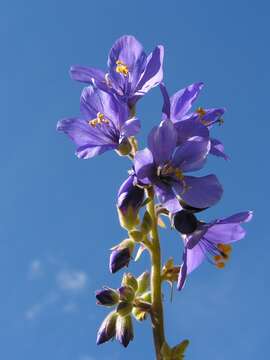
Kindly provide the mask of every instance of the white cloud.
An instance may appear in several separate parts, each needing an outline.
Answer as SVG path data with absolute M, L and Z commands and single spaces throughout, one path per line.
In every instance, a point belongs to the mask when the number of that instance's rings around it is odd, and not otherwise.
M 30 263 L 29 268 L 29 278 L 31 279 L 35 279 L 43 275 L 43 266 L 40 260 L 39 259 L 35 259 Z
M 27 310 L 26 310 L 25 314 L 25 318 L 28 320 L 32 320 L 37 317 L 40 313 L 42 309 L 42 304 L 35 304 L 32 306 Z
M 63 306 L 63 311 L 66 313 L 75 313 L 78 309 L 78 305 L 76 303 L 72 302 L 68 303 Z
M 79 298 L 84 295 L 83 291 L 86 287 L 89 281 L 87 273 L 79 269 L 75 270 L 71 268 L 66 264 L 55 259 L 43 260 L 37 258 L 30 261 L 28 272 L 28 280 L 39 280 L 40 284 L 44 283 L 47 287 L 44 280 L 54 281 L 50 283 L 49 291 L 40 299 L 36 299 L 32 305 L 28 307 L 24 313 L 25 319 L 30 320 L 36 319 L 38 317 L 45 311 L 51 310 L 48 307 L 57 306 L 61 312 L 62 310 L 65 314 L 78 312 L 79 306 Z M 45 275 L 47 275 L 45 279 Z
M 96 360 L 94 358 L 88 355 L 84 355 L 80 357 L 79 360 Z
M 67 270 L 63 270 L 58 273 L 56 277 L 57 283 L 60 289 L 62 290 L 66 290 L 76 292 L 85 289 L 88 280 L 86 272 L 81 271 Z
M 38 303 L 35 304 L 28 308 L 25 312 L 25 318 L 28 320 L 33 320 L 39 316 L 49 305 L 51 305 L 55 304 L 58 300 L 60 296 L 56 293 L 54 292 L 52 292 L 50 293 Z

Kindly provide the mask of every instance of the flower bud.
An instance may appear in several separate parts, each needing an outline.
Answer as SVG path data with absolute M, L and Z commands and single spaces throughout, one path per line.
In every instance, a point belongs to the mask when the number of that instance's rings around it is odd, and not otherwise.
M 122 284 L 120 285 L 125 286 L 130 286 L 134 291 L 135 292 L 137 291 L 138 287 L 137 279 L 130 273 L 126 273 L 123 275 Z
M 138 215 L 139 210 L 143 203 L 144 197 L 144 189 L 143 189 L 135 185 L 134 186 L 135 176 L 131 174 L 121 186 L 118 193 L 118 197 L 117 204 L 119 219 L 121 226 L 128 230 L 132 230 L 139 222 Z
M 117 150 L 118 154 L 122 156 L 126 156 L 127 155 L 131 152 L 132 148 L 132 147 L 128 139 L 129 138 L 123 137 L 120 141 Z
M 132 341 L 134 337 L 133 330 L 132 320 L 130 315 L 124 317 L 120 316 L 117 318 L 116 327 L 116 339 L 125 347 L 127 347 L 130 341 Z
M 97 304 L 107 306 L 111 306 L 116 305 L 119 301 L 119 296 L 118 292 L 113 289 L 105 287 L 102 289 L 97 291 L 96 294 Z
M 181 343 L 173 348 L 172 351 L 173 358 L 178 359 L 184 359 L 184 353 L 189 344 L 189 340 L 183 340 Z
M 147 291 L 150 285 L 150 276 L 149 272 L 144 272 L 137 278 L 138 288 L 136 294 L 136 296 L 138 296 L 142 294 L 146 291 Z
M 121 286 L 118 290 L 120 296 L 120 300 L 123 301 L 128 302 L 132 302 L 134 299 L 135 293 L 132 287 L 128 286 Z
M 116 310 L 119 315 L 123 317 L 124 317 L 130 314 L 132 310 L 133 306 L 133 304 L 128 302 L 120 302 L 118 305 Z
M 109 265 L 110 271 L 112 273 L 118 272 L 117 271 L 126 266 L 128 266 L 135 245 L 134 241 L 130 239 L 127 239 L 123 241 L 118 245 L 111 250 L 113 250 L 110 257 L 110 261 Z
M 116 323 L 118 316 L 118 314 L 114 311 L 113 311 L 105 318 L 100 327 L 98 331 L 96 343 L 99 345 L 108 341 L 114 337 L 116 333 Z
M 194 214 L 184 210 L 181 210 L 173 215 L 173 225 L 177 231 L 178 231 L 182 234 L 189 234 L 193 233 L 196 229 L 198 224 L 198 222 Z

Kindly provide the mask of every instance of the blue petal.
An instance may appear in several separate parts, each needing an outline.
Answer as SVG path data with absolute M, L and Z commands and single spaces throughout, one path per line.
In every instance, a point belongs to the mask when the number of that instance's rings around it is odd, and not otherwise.
M 172 96 L 170 100 L 171 104 L 171 119 L 173 122 L 181 120 L 185 114 L 189 111 L 192 106 L 193 103 L 196 99 L 199 94 L 199 93 L 203 86 L 203 82 L 198 82 L 200 83 L 195 83 L 185 88 L 180 90 Z
M 148 146 L 151 151 L 153 155 L 154 160 L 157 166 L 164 164 L 169 161 L 170 161 L 176 145 L 177 135 L 172 122 L 169 120 L 163 120 L 160 125 L 153 128 L 148 137 Z

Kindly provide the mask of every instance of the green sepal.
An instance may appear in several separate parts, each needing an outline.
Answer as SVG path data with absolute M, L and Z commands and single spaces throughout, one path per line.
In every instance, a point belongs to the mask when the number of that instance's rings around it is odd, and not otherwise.
M 142 241 L 144 236 L 141 231 L 137 230 L 131 230 L 129 233 L 130 238 L 136 242 L 140 242 Z
M 147 234 L 151 231 L 152 227 L 152 220 L 151 216 L 148 211 L 146 211 L 143 218 L 141 225 L 141 229 L 142 233 L 146 235 Z
M 149 289 L 150 285 L 150 276 L 149 272 L 145 271 L 147 272 L 143 272 L 137 279 L 138 288 L 137 289 L 136 296 L 139 296 L 146 292 Z
M 118 315 L 122 316 L 123 317 L 124 317 L 130 314 L 131 313 L 133 308 L 133 304 L 129 302 L 127 302 L 123 301 L 119 303 L 116 309 Z
M 130 287 L 136 292 L 138 288 L 138 283 L 136 278 L 130 273 L 125 273 L 123 276 L 121 285 L 124 286 Z

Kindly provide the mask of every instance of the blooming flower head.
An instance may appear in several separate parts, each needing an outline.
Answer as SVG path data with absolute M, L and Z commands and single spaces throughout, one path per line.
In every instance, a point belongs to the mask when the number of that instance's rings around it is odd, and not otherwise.
M 122 154 L 128 154 L 131 148 L 128 139 L 129 136 L 133 136 L 139 131 L 140 123 L 137 117 L 129 118 L 129 110 L 126 104 L 121 102 L 111 94 L 105 92 L 90 86 L 83 90 L 80 101 L 81 117 L 73 118 L 69 118 L 59 121 L 57 125 L 57 130 L 62 131 L 70 137 L 76 145 L 77 149 L 76 154 L 79 158 L 87 159 L 103 153 L 112 149 L 117 150 Z
M 179 132 L 185 134 L 189 128 L 189 135 L 205 134 L 207 128 L 211 128 L 215 124 L 222 124 L 223 120 L 222 117 L 225 111 L 223 108 L 215 108 L 205 109 L 200 107 L 194 112 L 189 112 L 203 87 L 203 82 L 194 83 L 185 88 L 178 91 L 170 97 L 164 84 L 160 84 L 160 87 L 164 100 L 162 112 L 163 112 L 163 119 L 170 119 L 175 125 Z M 211 143 L 210 154 L 227 159 L 229 158 L 224 152 L 224 146 L 218 139 L 210 138 Z
M 183 262 L 179 275 L 178 284 L 178 289 L 181 290 L 185 284 L 186 276 L 194 270 L 206 259 L 215 264 L 217 268 L 223 268 L 231 252 L 231 246 L 230 244 L 243 238 L 246 234 L 241 224 L 250 221 L 253 215 L 251 211 L 238 213 L 226 218 L 215 220 L 209 223 L 204 223 L 199 221 L 195 218 L 194 214 L 190 214 L 185 211 L 181 211 L 175 214 L 173 219 L 174 227 L 181 232 L 183 238 L 185 249 L 184 247 Z
M 153 128 L 148 137 L 148 148 L 137 152 L 134 159 L 134 165 L 136 176 L 141 183 L 147 185 L 153 184 L 157 196 L 160 202 L 171 212 L 176 212 L 182 208 L 179 201 L 183 201 L 191 206 L 202 209 L 213 205 L 221 198 L 222 192 L 222 188 L 215 175 L 210 175 L 202 177 L 185 176 L 186 172 L 198 170 L 202 168 L 210 149 L 210 143 L 209 138 L 205 138 L 198 136 L 194 136 L 187 139 L 177 146 L 177 140 L 178 134 L 173 123 L 169 120 L 163 120 L 159 126 Z
M 71 77 L 75 80 L 95 85 L 102 90 L 116 94 L 131 107 L 145 94 L 152 88 L 156 86 L 162 81 L 163 75 L 163 68 L 162 70 L 164 50 L 162 46 L 157 46 L 151 54 L 147 56 L 142 46 L 135 37 L 126 35 L 118 39 L 111 48 L 108 59 L 108 73 L 92 67 L 72 66 L 70 71 Z

